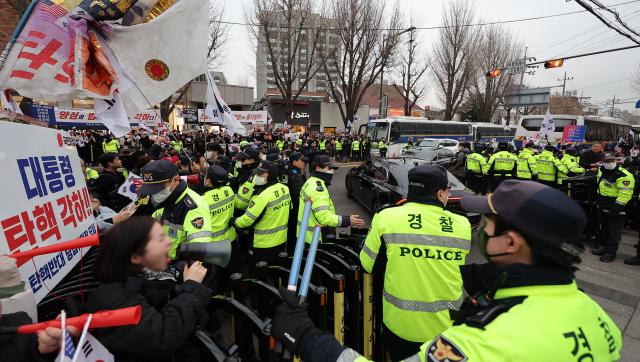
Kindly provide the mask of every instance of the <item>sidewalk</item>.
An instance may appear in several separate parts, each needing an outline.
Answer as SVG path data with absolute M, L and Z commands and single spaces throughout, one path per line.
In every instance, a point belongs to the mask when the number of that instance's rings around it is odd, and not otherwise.
M 579 287 L 595 299 L 609 314 L 623 333 L 623 347 L 621 361 L 640 361 L 640 266 L 630 266 L 623 263 L 624 259 L 635 255 L 635 248 L 633 247 L 638 240 L 638 232 L 624 230 L 622 239 L 616 260 L 611 263 L 601 263 L 598 258 L 587 251 L 582 257 L 583 261 L 576 275 Z

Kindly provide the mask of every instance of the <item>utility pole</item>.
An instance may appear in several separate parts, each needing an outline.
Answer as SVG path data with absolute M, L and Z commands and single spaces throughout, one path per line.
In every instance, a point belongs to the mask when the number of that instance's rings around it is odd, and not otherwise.
M 386 118 L 386 110 L 387 106 L 384 103 L 383 83 L 384 77 L 384 62 L 381 66 L 380 79 L 379 104 L 379 108 L 378 119 Z M 405 33 L 414 31 L 416 29 L 413 25 L 411 27 L 400 32 L 396 34 L 388 36 L 383 36 L 382 45 L 382 51 L 385 51 L 385 44 L 389 38 L 393 38 Z M 382 112 L 384 107 L 384 113 Z
M 561 98 L 564 98 L 565 93 L 566 81 L 568 80 L 572 80 L 575 78 L 571 77 L 567 78 L 567 74 L 566 71 L 565 71 L 563 79 L 558 79 L 558 81 L 562 80 L 563 81 L 562 92 Z
M 616 99 L 616 95 L 614 93 L 612 104 L 610 113 L 610 117 L 613 117 L 614 107 Z
M 526 68 L 525 68 L 523 72 L 521 74 L 519 88 L 519 92 L 523 85 L 524 74 L 526 70 Z M 523 59 L 525 66 L 526 67 L 527 57 L 527 53 L 528 47 L 525 47 L 525 50 Z

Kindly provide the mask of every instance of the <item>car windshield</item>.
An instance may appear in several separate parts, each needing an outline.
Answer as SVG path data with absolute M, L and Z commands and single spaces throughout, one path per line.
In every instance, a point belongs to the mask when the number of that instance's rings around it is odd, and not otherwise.
M 409 170 L 418 165 L 424 163 L 419 160 L 412 160 L 410 157 L 405 159 L 397 159 L 392 162 L 395 166 L 390 169 L 392 175 L 397 183 L 399 187 L 399 191 L 402 195 L 406 195 L 408 191 L 408 174 Z M 447 171 L 448 180 L 452 187 L 452 190 L 457 191 L 461 191 L 466 189 L 463 183 L 458 179 L 451 173 Z
M 435 148 L 431 148 L 429 149 L 424 149 L 420 150 L 414 149 L 410 149 L 403 153 L 403 156 L 408 156 L 425 160 L 431 161 L 435 159 L 436 150 Z
M 427 139 L 420 141 L 421 142 L 417 145 L 420 147 L 437 147 L 439 141 L 438 140 L 430 139 Z

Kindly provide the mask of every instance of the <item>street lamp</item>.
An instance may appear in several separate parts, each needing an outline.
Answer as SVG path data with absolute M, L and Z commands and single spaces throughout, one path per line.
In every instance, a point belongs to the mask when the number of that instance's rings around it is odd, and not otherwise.
M 379 96 L 379 112 L 378 117 L 379 119 L 386 118 L 386 107 L 383 112 L 384 94 L 383 96 L 383 85 L 384 69 L 385 61 L 382 62 L 381 69 L 381 74 Z M 384 52 L 384 47 L 386 42 L 389 38 L 393 38 L 402 35 L 402 34 L 416 30 L 416 27 L 413 26 L 411 27 L 391 36 L 387 36 L 383 37 L 382 49 Z

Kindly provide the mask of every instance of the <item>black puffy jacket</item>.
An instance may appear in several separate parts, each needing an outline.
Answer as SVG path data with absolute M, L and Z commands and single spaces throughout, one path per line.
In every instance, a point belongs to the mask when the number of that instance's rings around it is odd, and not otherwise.
M 111 283 L 103 284 L 91 294 L 87 304 L 89 312 L 121 308 L 138 305 L 142 305 L 142 316 L 138 325 L 113 328 L 97 329 L 91 333 L 114 355 L 116 361 L 172 361 L 174 355 L 185 356 L 185 348 L 189 345 L 187 341 L 199 325 L 206 323 L 207 319 L 205 308 L 212 292 L 207 287 L 192 281 L 188 281 L 177 287 L 175 282 L 166 280 L 146 280 L 139 277 L 128 277 L 126 283 Z

